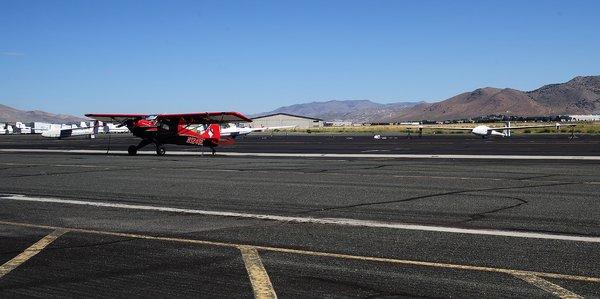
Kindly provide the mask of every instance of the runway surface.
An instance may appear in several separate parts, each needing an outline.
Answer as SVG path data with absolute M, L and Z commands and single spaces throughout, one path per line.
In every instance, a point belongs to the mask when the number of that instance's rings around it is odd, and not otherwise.
M 485 139 L 472 135 L 425 135 L 420 138 L 413 136 L 409 139 L 406 135 L 382 136 L 387 139 L 375 140 L 372 135 L 306 135 L 287 135 L 281 133 L 273 135 L 250 135 L 238 138 L 237 143 L 232 146 L 217 147 L 218 152 L 268 153 L 380 154 L 465 154 L 530 155 L 557 155 L 600 156 L 600 135 L 578 135 L 571 140 L 568 134 L 556 135 L 522 135 L 509 138 L 495 138 Z M 125 135 L 111 135 L 110 140 L 105 135 L 100 135 L 98 139 L 93 140 L 76 137 L 62 140 L 45 138 L 38 135 L 14 135 L 0 136 L 0 149 L 26 148 L 41 149 L 49 149 L 104 150 L 108 148 L 112 150 L 125 151 L 129 145 L 138 144 L 139 138 L 127 134 Z M 167 151 L 181 151 L 200 152 L 200 148 L 194 147 L 167 145 Z M 153 150 L 152 145 L 143 150 Z
M 560 297 L 600 297 L 600 212 L 600 163 L 596 161 L 575 161 L 343 158 L 150 156 L 0 153 L 0 294 L 4 297 L 38 296 L 167 297 L 311 297 Z M 95 148 L 89 140 L 78 140 L 91 146 L 41 143 L 32 139 L 25 147 L 72 148 Z M 581 137 L 574 147 L 590 155 L 597 139 Z M 503 148 L 522 153 L 529 145 Z M 365 139 L 353 151 L 366 149 L 370 143 Z M 17 146 L 8 139 L 2 139 L 2 148 Z M 550 152 L 560 153 L 559 146 L 547 146 Z M 117 144 L 129 144 L 127 137 L 119 137 Z M 551 142 L 545 139 L 534 142 L 534 147 Z M 465 143 L 475 146 L 475 140 Z

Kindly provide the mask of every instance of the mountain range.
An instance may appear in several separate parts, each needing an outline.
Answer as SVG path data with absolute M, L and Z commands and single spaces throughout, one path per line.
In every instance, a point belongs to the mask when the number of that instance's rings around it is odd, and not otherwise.
M 6 122 L 10 123 L 21 122 L 25 123 L 34 122 L 64 123 L 72 123 L 87 120 L 84 118 L 70 115 L 60 114 L 55 114 L 37 110 L 31 111 L 25 111 L 14 108 L 4 105 L 0 104 L 0 122 Z
M 489 115 L 540 116 L 555 115 L 592 114 L 600 114 L 600 76 L 580 76 L 564 83 L 546 85 L 531 91 L 524 91 L 508 88 L 500 88 L 486 87 L 459 94 L 443 101 L 432 103 L 422 101 L 402 102 L 383 104 L 377 103 L 367 100 L 335 100 L 323 102 L 314 102 L 281 107 L 271 111 L 253 115 L 257 116 L 278 113 L 285 113 L 318 118 L 328 121 L 377 122 L 390 122 L 432 120 L 436 121 L 472 118 Z M 23 111 L 0 104 L 0 122 L 31 122 L 36 121 L 58 123 L 70 123 L 82 121 L 87 119 L 81 117 L 61 114 L 54 114 L 38 110 L 32 111 Z
M 425 103 L 423 102 L 402 102 L 387 104 L 381 104 L 366 100 L 347 100 L 343 101 L 337 100 L 322 102 L 314 102 L 281 107 L 272 111 L 255 115 L 255 116 L 271 114 L 283 113 L 306 116 L 323 119 L 329 121 L 339 120 L 342 121 L 350 121 L 359 123 L 364 122 L 372 122 L 375 120 L 392 119 L 407 109 Z
M 433 103 L 421 102 L 405 102 L 386 104 L 375 103 L 367 100 L 362 100 L 315 102 L 281 107 L 272 111 L 259 114 L 285 113 L 309 116 L 330 121 L 337 120 L 359 122 L 391 122 L 417 120 L 442 120 L 463 119 L 489 115 L 543 116 L 548 115 L 600 114 L 600 76 L 579 76 L 565 83 L 546 85 L 532 91 L 524 91 L 508 88 L 503 89 L 490 87 L 480 88 L 470 92 L 462 93 L 443 101 Z

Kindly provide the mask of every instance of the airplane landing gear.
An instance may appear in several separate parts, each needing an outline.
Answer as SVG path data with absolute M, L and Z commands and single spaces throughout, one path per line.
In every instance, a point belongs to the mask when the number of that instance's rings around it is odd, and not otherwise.
M 212 156 L 215 156 L 216 155 L 216 151 L 214 147 L 211 147 L 212 152 Z
M 161 145 L 157 145 L 156 148 L 156 153 L 158 156 L 162 156 L 165 155 L 166 151 L 165 147 Z
M 137 151 L 142 148 L 152 143 L 156 144 L 156 153 L 159 157 L 160 156 L 164 155 L 166 152 L 166 150 L 163 145 L 160 144 L 156 141 L 152 139 L 143 139 L 137 146 L 133 145 L 129 146 L 128 149 L 128 154 L 132 156 L 137 155 Z
M 129 146 L 128 150 L 128 154 L 131 156 L 133 156 L 137 154 L 137 146 L 133 145 L 132 145 L 130 146 Z

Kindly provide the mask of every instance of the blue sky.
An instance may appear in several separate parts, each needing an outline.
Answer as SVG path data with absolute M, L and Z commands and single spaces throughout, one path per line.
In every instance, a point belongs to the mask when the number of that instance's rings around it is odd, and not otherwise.
M 310 1 L 52 1 L 0 0 L 0 103 L 24 109 L 35 109 L 80 115 L 89 112 L 139 112 L 148 113 L 232 110 L 253 113 L 271 110 L 280 106 L 313 101 L 359 99 L 387 102 L 424 100 L 436 101 L 483 86 L 506 87 L 530 90 L 548 83 L 564 82 L 577 75 L 600 75 L 599 1 L 376 1 L 336 1 L 330 0 Z

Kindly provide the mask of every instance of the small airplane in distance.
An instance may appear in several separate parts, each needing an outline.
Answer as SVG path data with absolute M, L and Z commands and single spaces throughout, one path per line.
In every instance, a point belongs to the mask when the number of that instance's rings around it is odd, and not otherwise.
M 94 127 L 87 127 L 83 121 L 80 127 L 72 128 L 62 128 L 61 125 L 52 125 L 49 130 L 43 131 L 41 135 L 48 138 L 56 138 L 60 139 L 75 136 L 86 136 L 93 139 L 99 132 L 99 126 L 98 122 L 94 122 Z M 108 127 L 103 125 L 102 130 L 106 134 L 108 131 Z
M 238 136 L 244 136 L 249 134 L 253 132 L 261 132 L 269 130 L 273 130 L 292 129 L 297 126 L 285 126 L 263 127 L 258 127 L 254 128 L 246 127 L 239 127 L 235 124 L 231 123 L 225 127 L 221 129 L 221 136 L 229 136 L 235 138 Z
M 168 114 L 145 115 L 147 114 L 86 114 L 85 116 L 99 121 L 106 122 L 118 123 L 120 127 L 125 126 L 136 136 L 142 139 L 138 145 L 133 145 L 129 146 L 128 151 L 129 155 L 136 155 L 138 150 L 150 144 L 154 144 L 156 148 L 156 154 L 160 156 L 166 154 L 165 144 L 170 144 L 200 146 L 207 146 L 211 148 L 213 156 L 215 153 L 215 148 L 220 144 L 234 144 L 233 138 L 227 137 L 221 139 L 221 129 L 220 124 L 229 123 L 234 123 L 251 122 L 252 120 L 237 112 L 206 112 L 202 113 Z M 194 130 L 193 127 L 198 125 L 207 125 L 206 129 L 200 131 Z
M 550 127 L 555 128 L 558 130 L 561 126 L 572 127 L 576 126 L 576 124 L 565 124 L 557 123 L 553 124 L 533 125 L 515 126 L 511 126 L 511 122 L 507 122 L 505 126 L 501 127 L 490 127 L 485 125 L 481 125 L 474 127 L 469 128 L 465 127 L 437 126 L 424 126 L 422 125 L 418 126 L 419 133 L 422 133 L 423 129 L 429 129 L 438 130 L 440 129 L 453 131 L 454 130 L 458 130 L 469 131 L 473 134 L 480 137 L 484 138 L 492 136 L 509 137 L 511 136 L 511 130 L 515 130 L 537 128 L 548 128 Z

